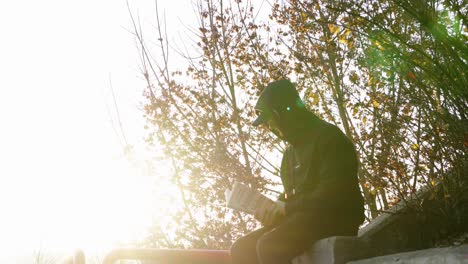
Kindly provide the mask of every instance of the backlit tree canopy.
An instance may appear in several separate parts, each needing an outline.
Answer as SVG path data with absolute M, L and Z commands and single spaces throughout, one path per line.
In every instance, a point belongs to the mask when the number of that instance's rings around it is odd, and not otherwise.
M 356 146 L 360 162 L 359 177 L 369 220 L 396 202 L 415 192 L 422 186 L 433 186 L 450 173 L 456 179 L 466 176 L 461 168 L 466 159 L 468 144 L 467 102 L 468 90 L 467 6 L 463 0 L 400 0 L 388 1 L 366 0 L 326 1 L 264 1 L 261 9 L 248 1 L 224 1 L 206 0 L 197 2 L 196 8 L 198 23 L 190 34 L 194 48 L 184 54 L 187 67 L 183 70 L 174 71 L 170 54 L 175 53 L 164 29 L 164 21 L 158 16 L 155 32 L 141 32 L 136 22 L 135 31 L 140 47 L 143 75 L 147 82 L 145 113 L 147 118 L 148 144 L 161 145 L 173 171 L 173 181 L 179 189 L 185 206 L 172 215 L 174 235 L 166 235 L 163 227 L 154 232 L 148 243 L 154 246 L 169 247 L 227 248 L 236 237 L 258 226 L 256 222 L 249 216 L 224 208 L 224 191 L 235 181 L 241 181 L 273 197 L 278 190 L 279 159 L 285 145 L 265 130 L 253 128 L 250 124 L 255 118 L 253 106 L 261 90 L 268 82 L 282 78 L 289 78 L 295 82 L 309 109 L 324 119 L 339 126 Z M 448 201 L 456 202 L 455 190 L 445 188 Z M 142 36 L 156 35 L 155 44 Z M 259 12 L 269 14 L 260 19 Z

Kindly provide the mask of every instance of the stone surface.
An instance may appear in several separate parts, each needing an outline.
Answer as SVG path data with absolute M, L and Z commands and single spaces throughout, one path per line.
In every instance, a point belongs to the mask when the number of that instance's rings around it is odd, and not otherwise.
M 339 236 L 334 237 L 331 237 L 320 240 L 315 243 L 310 250 L 293 260 L 292 264 L 309 264 L 313 263 L 328 264 L 343 264 L 351 260 L 359 259 L 368 256 L 367 246 L 357 239 L 357 237 Z
M 418 250 L 432 247 L 434 242 L 437 238 L 439 229 L 443 228 L 443 224 L 438 223 L 437 215 L 433 215 L 429 218 L 424 216 L 420 211 L 416 209 L 423 200 L 430 196 L 433 191 L 430 187 L 425 187 L 410 196 L 406 199 L 401 201 L 396 205 L 381 214 L 367 225 L 359 230 L 358 239 L 370 245 L 368 257 L 380 256 L 402 252 Z
M 433 233 L 438 231 L 434 222 L 422 221 L 418 214 L 412 207 L 417 203 L 429 195 L 432 191 L 428 188 L 422 188 L 422 189 L 396 205 L 373 220 L 366 226 L 360 229 L 357 237 L 331 237 L 320 240 L 315 243 L 309 251 L 296 258 L 293 262 L 295 264 L 310 264 L 314 263 L 327 264 L 343 264 L 352 260 L 364 259 L 398 253 L 417 250 L 432 247 Z
M 354 261 L 349 262 L 346 264 L 468 264 L 468 244 L 457 247 L 437 248 L 408 252 L 389 255 Z

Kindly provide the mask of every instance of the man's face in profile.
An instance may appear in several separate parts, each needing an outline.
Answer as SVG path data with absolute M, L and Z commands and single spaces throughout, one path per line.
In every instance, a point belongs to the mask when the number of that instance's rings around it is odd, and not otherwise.
M 263 109 L 265 110 L 257 110 L 257 114 L 259 115 L 263 115 L 266 120 L 264 124 L 262 124 L 266 127 L 273 133 L 281 139 L 285 138 L 284 137 L 284 134 L 279 124 L 279 115 L 276 111 L 267 109 Z

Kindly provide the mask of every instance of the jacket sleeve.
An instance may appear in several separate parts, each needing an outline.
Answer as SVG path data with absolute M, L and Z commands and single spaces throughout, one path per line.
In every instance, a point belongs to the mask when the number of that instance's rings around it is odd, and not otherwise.
M 282 192 L 277 198 L 278 202 L 279 201 L 285 202 L 286 200 L 285 196 L 285 192 Z
M 296 211 L 321 211 L 333 208 L 339 208 L 345 206 L 349 194 L 358 186 L 357 181 L 357 159 L 354 147 L 349 139 L 340 131 L 335 130 L 321 138 L 324 138 L 319 144 L 318 154 L 320 155 L 317 170 L 315 170 L 316 175 L 311 177 L 318 177 L 317 185 L 310 191 L 306 191 L 300 194 L 286 204 L 286 211 L 288 214 Z

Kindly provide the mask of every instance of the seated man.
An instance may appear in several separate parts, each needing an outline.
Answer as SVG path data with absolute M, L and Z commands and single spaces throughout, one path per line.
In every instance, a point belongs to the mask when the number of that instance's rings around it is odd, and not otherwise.
M 339 128 L 322 120 L 306 109 L 293 84 L 287 80 L 279 80 L 269 84 L 261 94 L 255 107 L 259 116 L 252 125 L 264 125 L 277 136 L 289 144 L 283 156 L 280 172 L 284 190 L 279 199 L 285 202 L 276 204 L 270 209 L 255 212 L 255 216 L 264 226 L 237 240 L 231 247 L 232 264 L 262 263 L 267 264 L 290 263 L 293 258 L 303 253 L 317 240 L 331 236 L 355 236 L 364 219 L 363 199 L 359 188 L 357 174 L 358 163 L 354 146 Z

